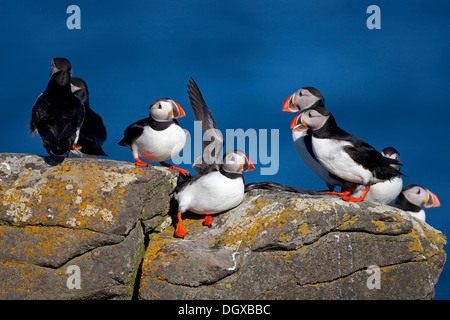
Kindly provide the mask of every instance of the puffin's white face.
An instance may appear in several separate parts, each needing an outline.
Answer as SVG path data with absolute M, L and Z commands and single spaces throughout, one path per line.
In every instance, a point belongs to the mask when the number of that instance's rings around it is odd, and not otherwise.
M 407 200 L 413 204 L 418 206 L 427 208 L 436 207 L 440 206 L 440 203 L 436 195 L 427 189 L 420 186 L 413 185 L 415 186 L 406 186 L 402 192 Z
M 150 106 L 150 116 L 155 120 L 161 122 L 165 122 L 185 116 L 184 110 L 181 107 L 181 106 L 172 100 L 168 99 L 164 100 L 159 99 Z
M 284 105 L 283 103 L 282 111 L 289 112 L 297 112 L 305 110 L 313 105 L 318 101 L 322 99 L 322 97 L 317 96 L 313 94 L 306 88 L 301 88 L 285 100 Z
M 255 168 L 253 164 L 249 158 L 242 151 L 238 150 L 229 151 L 225 154 L 222 165 L 223 170 L 230 173 L 241 173 L 254 170 Z

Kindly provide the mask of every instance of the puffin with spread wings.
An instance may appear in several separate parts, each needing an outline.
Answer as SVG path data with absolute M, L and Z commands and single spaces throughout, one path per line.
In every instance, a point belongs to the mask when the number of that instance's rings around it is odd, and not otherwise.
M 193 167 L 199 174 L 192 176 L 179 176 L 178 186 L 175 190 L 174 197 L 178 203 L 177 226 L 174 235 L 182 239 L 189 233 L 183 228 L 181 215 L 188 211 L 204 216 L 203 226 L 212 226 L 211 215 L 223 212 L 238 206 L 244 198 L 244 185 L 243 173 L 255 169 L 253 164 L 243 151 L 237 150 L 230 150 L 224 154 L 222 164 L 220 164 L 224 142 L 223 137 L 195 81 L 191 78 L 188 85 L 188 95 L 195 116 L 204 133 L 202 155 L 195 160 Z

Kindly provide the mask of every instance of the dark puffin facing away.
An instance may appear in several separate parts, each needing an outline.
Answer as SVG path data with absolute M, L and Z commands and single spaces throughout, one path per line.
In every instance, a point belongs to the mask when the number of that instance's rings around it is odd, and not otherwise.
M 296 130 L 295 127 L 292 131 L 292 138 L 295 149 L 300 157 L 311 170 L 326 183 L 329 191 L 333 191 L 336 186 L 347 188 L 351 185 L 350 184 L 331 173 L 320 164 L 314 154 L 312 147 L 312 132 L 310 129 L 306 130 Z M 325 103 L 323 96 L 315 87 L 305 87 L 298 90 L 286 99 L 282 107 L 282 111 L 287 112 L 302 112 L 312 107 L 323 107 Z
M 84 80 L 75 77 L 71 79 L 71 89 L 75 96 L 81 100 L 85 108 L 85 118 L 82 126 L 81 126 L 79 139 L 77 144 L 83 149 L 74 151 L 73 154 L 80 157 L 87 157 L 108 156 L 103 150 L 102 144 L 106 141 L 107 135 L 106 127 L 102 117 L 95 112 L 90 108 L 88 87 Z
M 174 235 L 177 237 L 182 238 L 187 235 L 187 231 L 183 228 L 181 215 L 186 211 L 190 211 L 205 216 L 203 224 L 210 227 L 212 223 L 211 215 L 223 212 L 238 206 L 242 201 L 244 197 L 244 185 L 243 172 L 254 170 L 255 168 L 253 164 L 243 151 L 237 150 L 228 151 L 223 157 L 223 163 L 219 164 L 223 148 L 223 140 L 222 135 L 218 129 L 210 111 L 205 102 L 198 87 L 191 77 L 188 87 L 188 94 L 195 115 L 197 120 L 205 132 L 202 155 L 195 161 L 193 168 L 200 173 L 190 177 L 179 177 L 178 187 L 175 190 L 174 196 L 178 203 L 178 223 Z M 210 139 L 205 139 L 206 134 Z
M 438 207 L 440 206 L 440 202 L 436 195 L 429 190 L 416 184 L 412 184 L 405 187 L 397 198 L 394 206 L 407 212 L 414 217 L 423 221 L 426 221 L 426 216 L 425 211 L 421 208 L 423 207 L 427 208 Z
M 188 132 L 181 128 L 176 119 L 185 116 L 185 112 L 178 103 L 168 98 L 164 98 L 154 101 L 150 106 L 149 111 L 150 117 L 138 121 L 128 126 L 124 132 L 124 137 L 119 143 L 119 145 L 129 147 L 137 166 L 150 166 L 139 158 L 152 162 L 158 162 L 162 165 L 178 171 L 184 175 L 190 175 L 187 171 L 164 162 L 174 157 L 179 154 L 185 145 Z
M 372 185 L 364 200 L 386 204 L 392 203 L 397 197 L 401 193 L 403 185 L 403 180 L 401 175 L 392 178 L 392 179 L 377 183 Z M 386 157 L 400 161 L 400 154 L 394 147 L 388 147 L 383 149 L 381 153 L 384 157 Z M 363 185 L 358 185 L 355 189 L 350 195 L 352 197 L 357 197 L 361 195 L 365 189 Z M 400 165 L 391 164 L 394 168 L 399 169 Z
M 69 157 L 71 150 L 80 149 L 76 145 L 78 141 L 80 129 L 85 117 L 85 109 L 81 101 L 71 92 L 70 79 L 72 72 L 71 63 L 64 58 L 53 58 L 51 64 L 51 77 L 46 89 L 37 99 L 33 107 L 30 128 L 33 134 L 39 133 L 46 150 L 51 157 L 61 157 L 62 153 Z
M 307 110 L 295 118 L 291 125 L 291 129 L 303 130 L 312 129 L 312 145 L 314 153 L 319 162 L 329 171 L 344 180 L 353 183 L 351 187 L 344 192 L 338 193 L 328 192 L 332 194 L 337 194 L 343 197 L 343 200 L 355 202 L 361 201 L 365 198 L 372 184 L 392 179 L 403 174 L 391 165 L 401 164 L 399 161 L 385 157 L 366 142 L 350 134 L 339 128 L 334 118 L 330 112 L 322 107 L 315 107 Z M 349 195 L 359 183 L 366 187 L 360 197 L 349 197 Z

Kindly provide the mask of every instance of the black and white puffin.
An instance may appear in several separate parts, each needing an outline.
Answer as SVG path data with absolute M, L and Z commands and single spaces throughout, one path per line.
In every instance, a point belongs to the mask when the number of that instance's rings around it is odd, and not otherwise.
M 81 157 L 90 157 L 107 156 L 102 147 L 107 137 L 107 133 L 105 124 L 101 116 L 99 115 L 90 108 L 88 87 L 83 79 L 74 77 L 71 80 L 71 89 L 75 96 L 81 100 L 85 108 L 85 118 L 80 130 L 80 135 L 77 144 L 82 147 L 82 149 L 73 151 L 73 155 Z
M 200 215 L 205 215 L 203 225 L 208 226 L 212 225 L 211 215 L 223 212 L 238 206 L 244 198 L 244 185 L 243 172 L 254 170 L 254 165 L 244 152 L 239 150 L 232 150 L 225 153 L 222 164 L 219 164 L 223 148 L 223 137 L 215 122 L 197 85 L 191 77 L 188 86 L 188 94 L 196 118 L 204 132 L 203 150 L 202 154 L 195 162 L 193 167 L 199 174 L 189 177 L 180 177 L 174 196 L 178 204 L 178 221 L 174 236 L 182 238 L 188 234 L 182 225 L 182 214 L 186 211 L 190 211 Z
M 119 145 L 129 147 L 137 166 L 150 166 L 141 160 L 140 157 L 150 162 L 157 162 L 166 167 L 177 170 L 184 175 L 190 175 L 187 171 L 164 162 L 174 157 L 179 154 L 185 145 L 188 132 L 180 127 L 176 119 L 185 116 L 185 112 L 178 103 L 168 98 L 154 100 L 150 106 L 149 111 L 150 115 L 148 118 L 142 119 L 128 126 L 124 132 L 124 137 L 119 143 Z
M 369 201 L 381 203 L 385 204 L 389 204 L 393 202 L 401 192 L 403 187 L 403 180 L 401 175 L 392 178 L 392 179 L 381 182 L 376 183 L 372 185 L 364 200 L 365 201 Z M 381 154 L 386 157 L 400 161 L 400 154 L 395 148 L 391 147 L 387 147 L 382 150 Z M 350 195 L 352 197 L 357 197 L 361 195 L 365 189 L 363 185 L 358 185 L 355 189 Z M 393 168 L 400 169 L 400 165 L 396 164 L 392 164 Z
M 53 58 L 51 62 L 51 77 L 46 89 L 37 99 L 33 107 L 30 125 L 31 132 L 34 134 L 38 133 L 42 139 L 43 145 L 47 152 L 52 157 L 61 157 L 63 153 L 68 157 L 71 151 L 79 148 L 77 145 L 80 129 L 83 123 L 85 116 L 85 109 L 82 102 L 72 93 L 71 88 L 70 81 L 72 70 L 70 62 L 64 58 Z
M 322 107 L 315 107 L 307 110 L 295 118 L 291 125 L 291 129 L 295 127 L 298 130 L 303 130 L 312 129 L 312 147 L 318 161 L 329 171 L 344 180 L 352 183 L 352 186 L 344 192 L 327 192 L 331 194 L 337 194 L 341 196 L 343 200 L 354 202 L 363 201 L 373 184 L 391 179 L 402 174 L 399 170 L 390 165 L 401 164 L 397 160 L 385 157 L 370 145 L 362 140 L 350 134 L 339 128 L 334 118 L 330 112 Z M 360 197 L 349 197 L 350 193 L 356 188 L 359 183 L 366 187 Z
M 331 173 L 320 164 L 316 158 L 312 149 L 311 138 L 311 130 L 299 130 L 293 128 L 292 133 L 292 137 L 295 150 L 307 166 L 319 177 L 326 183 L 329 191 L 333 191 L 336 186 L 347 188 L 351 185 L 350 184 Z M 324 107 L 325 103 L 324 99 L 319 90 L 313 87 L 305 87 L 298 90 L 287 98 L 284 102 L 282 107 L 282 111 L 287 112 L 302 112 L 314 106 L 320 106 Z
M 429 208 L 436 207 L 440 207 L 440 202 L 436 195 L 429 190 L 425 188 L 415 184 L 411 184 L 406 186 L 399 195 L 396 200 L 394 206 L 405 211 L 414 217 L 423 221 L 426 221 L 426 216 L 425 212 L 422 207 Z

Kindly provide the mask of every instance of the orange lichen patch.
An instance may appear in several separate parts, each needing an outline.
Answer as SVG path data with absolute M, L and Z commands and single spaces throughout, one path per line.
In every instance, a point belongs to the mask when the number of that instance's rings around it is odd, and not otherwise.
M 16 260 L 26 261 L 32 263 L 42 263 L 46 261 L 51 261 L 54 257 L 64 255 L 69 256 L 73 254 L 73 250 L 77 250 L 80 246 L 87 245 L 91 240 L 96 238 L 97 233 L 85 230 L 77 230 L 55 227 L 26 226 L 18 228 L 7 226 L 0 226 L 0 247 L 3 249 L 4 255 L 8 256 L 8 252 Z
M 439 254 L 443 252 L 443 248 L 447 242 L 446 238 L 441 232 L 436 230 L 430 226 L 417 220 L 413 219 L 413 223 L 414 227 L 408 234 L 402 235 L 402 238 L 408 241 L 409 245 L 410 252 L 418 254 L 416 255 L 418 256 L 411 261 L 420 261 L 428 258 L 434 255 Z
M 280 235 L 282 238 L 282 230 L 285 225 L 291 222 L 298 217 L 299 213 L 291 207 L 287 207 L 280 211 L 273 209 L 271 205 L 268 205 L 268 201 L 254 201 L 251 203 L 255 206 L 250 209 L 247 209 L 248 214 L 232 221 L 229 226 L 227 222 L 226 228 L 218 242 L 223 243 L 225 247 L 231 250 L 237 250 L 240 244 L 244 243 L 248 245 L 253 246 L 258 238 L 258 235 L 269 229 L 280 230 Z
M 301 224 L 298 228 L 298 232 L 303 233 L 301 234 L 306 234 L 310 232 L 310 230 L 307 223 L 305 222 Z
M 353 217 L 347 213 L 346 212 L 343 216 L 342 222 L 338 227 L 337 229 L 340 230 L 346 230 L 352 226 L 353 224 L 359 220 L 360 216 L 361 215 L 357 214 L 354 216 Z
M 45 288 L 65 285 L 67 277 L 63 270 L 49 269 L 25 263 L 7 262 L 0 262 L 0 273 L 2 276 L 2 280 L 0 283 L 0 298 L 5 299 L 11 297 L 10 293 L 17 295 L 19 295 L 24 298 L 31 294 L 36 298 L 38 293 L 42 291 L 43 299 L 45 294 Z
M 183 261 L 183 258 L 179 256 L 179 249 L 175 247 L 165 248 L 169 244 L 183 240 L 173 238 L 173 231 L 167 229 L 163 232 L 153 236 L 145 252 L 142 267 L 142 271 L 143 277 L 141 277 L 140 290 L 150 291 L 148 280 L 160 282 L 164 282 L 163 276 L 164 272 L 163 268 L 172 263 L 179 263 Z
M 384 222 L 382 221 L 371 220 L 371 223 L 375 225 L 376 227 L 376 231 L 379 232 L 383 232 L 386 228 L 386 226 Z
M 59 165 L 51 168 L 34 180 L 29 178 L 27 174 L 11 188 L 5 192 L 3 204 L 6 208 L 6 214 L 11 217 L 14 222 L 44 223 L 50 220 L 55 224 L 64 225 L 72 227 L 88 228 L 93 225 L 104 229 L 117 221 L 117 216 L 125 207 L 123 199 L 128 193 L 128 185 L 143 175 L 143 171 L 136 168 L 121 169 L 117 168 L 106 168 L 88 161 L 65 161 Z M 27 181 L 28 185 L 23 185 L 21 182 Z

